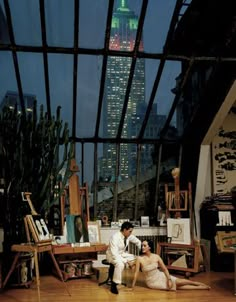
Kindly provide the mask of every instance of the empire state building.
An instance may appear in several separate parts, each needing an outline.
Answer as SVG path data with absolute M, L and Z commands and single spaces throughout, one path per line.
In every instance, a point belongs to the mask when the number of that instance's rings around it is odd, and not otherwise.
M 103 110 L 103 136 L 106 138 L 116 137 L 119 124 L 124 103 L 131 63 L 131 58 L 118 56 L 108 58 L 105 89 L 105 96 Z M 120 0 L 116 9 L 113 13 L 109 48 L 113 50 L 124 51 L 133 51 L 137 31 L 138 21 L 138 17 L 135 13 L 129 9 L 125 0 Z M 140 106 L 145 103 L 145 65 L 143 59 L 137 60 L 126 113 L 121 138 L 134 138 L 138 133 L 134 131 L 135 127 L 135 121 L 137 118 L 137 111 Z M 100 175 L 105 179 L 110 179 L 115 176 L 116 162 L 116 145 L 110 143 L 104 144 L 103 151 L 103 156 L 100 162 Z M 133 174 L 132 171 L 136 155 L 136 146 L 129 144 L 120 144 L 120 166 L 119 175 L 122 179 L 127 178 Z M 139 49 L 143 51 L 143 44 L 141 40 Z

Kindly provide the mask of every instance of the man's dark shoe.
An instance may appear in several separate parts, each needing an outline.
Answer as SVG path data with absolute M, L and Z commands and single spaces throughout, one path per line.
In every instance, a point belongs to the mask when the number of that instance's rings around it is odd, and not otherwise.
M 114 294 L 118 294 L 117 284 L 116 283 L 112 281 L 111 286 L 111 292 Z

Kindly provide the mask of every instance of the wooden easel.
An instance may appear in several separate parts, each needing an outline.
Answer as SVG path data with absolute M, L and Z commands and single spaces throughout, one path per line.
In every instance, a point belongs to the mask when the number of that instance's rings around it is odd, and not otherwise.
M 157 248 L 157 253 L 163 256 L 168 259 L 168 263 L 166 263 L 167 268 L 181 271 L 185 271 L 187 277 L 191 273 L 195 273 L 199 271 L 199 261 L 200 245 L 195 243 L 193 239 L 194 222 L 193 221 L 192 196 L 192 192 L 191 183 L 188 184 L 188 190 L 180 190 L 179 181 L 180 168 L 174 168 L 172 171 L 172 175 L 174 179 L 175 189 L 174 191 L 168 191 L 168 186 L 166 183 L 165 188 L 166 210 L 166 218 L 173 218 L 177 221 L 184 216 L 190 220 L 190 236 L 191 244 L 181 244 L 177 243 L 165 242 L 158 243 Z M 181 263 L 182 260 L 180 258 L 177 266 L 177 261 L 171 262 L 172 255 L 181 255 L 182 252 L 184 258 L 186 251 L 192 255 L 193 261 L 193 267 L 186 267 L 185 263 Z
M 39 272 L 38 253 L 48 252 L 52 260 L 56 270 L 66 289 L 69 295 L 71 295 L 64 281 L 63 275 L 54 256 L 52 248 L 52 240 L 50 239 L 44 240 L 40 240 L 38 235 L 36 226 L 34 224 L 32 217 L 33 214 L 38 215 L 34 208 L 30 198 L 31 193 L 25 192 L 27 193 L 22 193 L 23 200 L 27 200 L 29 204 L 31 210 L 32 215 L 25 215 L 24 221 L 27 239 L 27 243 L 20 244 L 16 244 L 11 246 L 11 251 L 16 252 L 15 256 L 9 271 L 3 283 L 3 288 L 5 287 L 8 281 L 16 266 L 21 253 L 33 253 L 34 257 L 35 269 L 36 280 L 38 295 L 38 301 L 41 302 L 40 293 L 40 276 Z M 34 242 L 31 241 L 31 234 Z
M 191 241 L 193 241 L 194 233 L 193 209 L 192 206 L 192 187 L 190 181 L 188 184 L 188 190 L 180 190 L 179 177 L 180 173 L 180 169 L 178 168 L 174 168 L 171 173 L 174 179 L 175 190 L 173 191 L 168 191 L 168 186 L 169 185 L 165 184 L 165 190 L 166 212 L 166 218 L 171 218 L 169 217 L 177 218 L 181 218 L 183 213 L 187 214 L 187 215 L 190 220 L 190 229 Z
M 169 185 L 165 184 L 165 197 L 167 212 L 167 216 L 170 216 L 170 212 L 174 212 L 174 217 L 177 218 L 181 218 L 182 216 L 181 212 L 185 211 L 190 210 L 192 201 L 191 196 L 192 192 L 191 187 L 191 183 L 188 184 L 188 190 L 180 190 L 179 179 L 180 169 L 178 168 L 174 168 L 171 173 L 174 179 L 174 191 L 168 191 L 168 186 Z
M 88 184 L 86 183 L 84 183 L 83 187 L 80 187 L 80 197 L 82 202 L 82 206 L 84 203 L 85 208 L 87 221 L 90 221 L 89 203 L 88 186 Z

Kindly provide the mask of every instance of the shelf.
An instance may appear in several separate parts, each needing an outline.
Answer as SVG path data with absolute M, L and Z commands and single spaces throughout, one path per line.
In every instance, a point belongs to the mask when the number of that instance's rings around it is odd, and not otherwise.
M 64 281 L 71 279 L 87 278 L 93 275 L 97 275 L 97 272 L 92 266 L 93 261 L 97 260 L 97 255 L 99 252 L 106 251 L 108 245 L 102 244 L 98 244 L 89 246 L 77 247 L 71 246 L 71 244 L 66 244 L 62 245 L 53 245 L 53 252 L 55 256 L 57 262 L 63 275 Z

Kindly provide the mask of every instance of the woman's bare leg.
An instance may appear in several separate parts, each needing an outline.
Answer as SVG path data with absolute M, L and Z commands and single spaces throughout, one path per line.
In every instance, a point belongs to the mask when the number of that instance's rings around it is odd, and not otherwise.
M 176 285 L 177 289 L 210 289 L 210 286 L 207 285 L 203 283 L 194 281 L 187 279 L 183 279 L 177 278 L 176 281 Z

